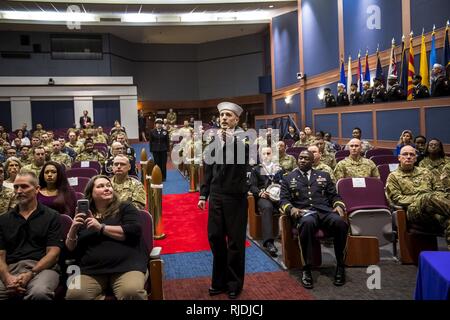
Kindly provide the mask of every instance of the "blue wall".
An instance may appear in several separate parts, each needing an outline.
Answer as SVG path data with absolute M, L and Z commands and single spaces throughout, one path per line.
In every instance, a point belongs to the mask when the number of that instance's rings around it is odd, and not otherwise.
M 411 26 L 413 31 L 415 35 L 420 35 L 422 32 L 423 27 L 427 33 L 432 31 L 433 24 L 435 24 L 437 28 L 445 27 L 446 22 L 450 17 L 450 0 L 411 0 Z
M 402 21 L 401 0 L 344 0 L 344 24 L 345 56 L 346 60 L 350 54 L 355 60 L 360 49 L 363 55 L 368 47 L 370 54 L 376 52 L 377 44 L 379 44 L 381 51 L 390 48 L 392 38 L 395 37 L 396 43 L 400 45 L 402 34 Z M 369 6 L 378 6 L 380 10 L 380 29 L 368 29 L 368 21 L 371 21 L 372 11 L 367 13 Z
M 115 120 L 121 120 L 120 115 L 120 100 L 93 100 L 93 108 L 95 123 L 98 127 L 100 125 L 104 127 L 109 127 L 113 124 Z
M 419 109 L 412 109 L 408 110 L 403 110 L 381 111 L 377 111 L 377 140 L 392 140 L 397 141 L 400 136 L 402 131 L 408 129 L 412 131 L 414 136 L 419 135 Z
M 294 11 L 289 13 L 273 18 L 272 23 L 272 36 L 274 48 L 274 54 L 275 86 L 275 90 L 298 82 L 296 75 L 299 71 L 299 53 L 298 30 L 298 11 Z
M 296 94 L 292 96 L 291 102 L 288 106 L 285 101 L 285 97 L 275 100 L 276 108 L 276 112 L 277 114 L 290 113 L 296 113 L 297 115 L 297 125 L 299 125 L 301 121 L 300 122 L 301 117 L 300 106 L 300 94 Z
M 426 135 L 429 139 L 434 137 L 440 139 L 444 143 L 450 143 L 450 128 L 449 124 L 450 114 L 450 106 L 443 108 L 427 108 L 425 113 L 426 121 Z
M 0 125 L 4 126 L 5 130 L 9 132 L 13 130 L 13 128 L 11 128 L 12 124 L 11 117 L 11 106 L 10 101 L 0 101 Z
M 323 0 L 304 0 L 302 3 L 302 27 L 304 67 L 304 72 L 309 76 L 322 73 L 339 67 L 339 50 L 338 27 L 337 1 Z
M 54 129 L 61 128 L 67 128 L 71 127 L 75 123 L 74 116 L 74 101 L 31 101 L 32 121 L 32 127 L 34 128 L 37 123 L 41 123 L 44 128 L 50 128 Z M 111 124 L 107 125 L 111 127 Z
M 316 115 L 315 118 L 315 126 L 314 128 L 316 132 L 320 130 L 325 132 L 329 132 L 334 136 L 338 136 L 338 115 L 336 114 L 330 114 L 328 115 Z
M 353 128 L 358 127 L 362 130 L 362 139 L 373 139 L 372 112 L 356 112 L 354 113 L 344 113 L 341 115 L 342 125 L 342 138 L 352 138 L 352 132 Z

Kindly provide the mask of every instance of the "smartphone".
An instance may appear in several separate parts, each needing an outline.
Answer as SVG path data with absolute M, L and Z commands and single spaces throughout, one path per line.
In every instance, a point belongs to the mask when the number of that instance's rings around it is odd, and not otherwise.
M 86 213 L 87 215 L 89 208 L 89 200 L 85 199 L 79 199 L 81 200 L 77 200 L 77 203 L 78 213 Z

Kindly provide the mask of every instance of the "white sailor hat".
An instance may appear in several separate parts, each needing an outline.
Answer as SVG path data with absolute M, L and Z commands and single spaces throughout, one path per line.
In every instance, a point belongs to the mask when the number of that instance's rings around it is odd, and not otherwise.
M 392 74 L 388 76 L 388 80 L 397 80 L 398 77 L 395 75 Z
M 155 123 L 161 123 L 162 125 L 163 121 L 161 118 L 157 118 L 156 120 L 155 118 Z
M 233 112 L 239 117 L 243 111 L 242 107 L 234 103 L 230 102 L 222 102 L 217 105 L 217 107 L 219 112 L 221 112 L 223 110 L 229 110 Z
M 341 87 L 345 88 L 346 87 L 345 84 L 341 83 L 339 83 L 338 82 L 337 87 Z
M 442 69 L 443 71 L 444 68 L 441 64 L 437 63 L 436 62 L 433 66 L 433 69 Z

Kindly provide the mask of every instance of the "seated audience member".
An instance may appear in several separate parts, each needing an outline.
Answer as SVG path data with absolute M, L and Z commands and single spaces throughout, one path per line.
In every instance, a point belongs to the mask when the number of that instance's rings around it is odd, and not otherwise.
M 349 100 L 350 104 L 352 105 L 356 105 L 361 103 L 362 102 L 362 98 L 360 92 L 357 91 L 357 87 L 358 87 L 356 83 L 352 83 L 350 87 Z
M 22 166 L 21 162 L 20 161 L 17 157 L 11 157 L 6 160 L 4 169 L 6 173 L 7 179 L 3 181 L 3 186 L 7 187 L 8 188 L 13 189 L 13 184 L 16 177 Z
M 325 141 L 329 142 L 333 148 L 334 149 L 334 153 L 340 150 L 341 150 L 341 148 L 339 144 L 334 141 L 332 141 L 332 136 L 330 132 L 325 132 L 324 137 Z
M 112 140 L 114 141 L 117 134 L 117 133 L 122 132 L 126 132 L 125 128 L 121 126 L 120 122 L 117 120 L 115 120 L 114 123 L 113 127 L 110 131 L 110 135 Z
M 136 155 L 136 153 L 133 147 L 132 147 L 128 144 L 128 140 L 125 133 L 118 133 L 116 137 L 116 141 L 121 143 L 125 148 L 125 154 L 129 157 L 133 158 L 135 161 Z
M 395 75 L 389 75 L 388 78 L 388 83 L 389 85 L 386 94 L 387 101 L 392 101 L 405 100 L 406 97 L 404 91 L 400 86 L 398 83 L 397 76 Z
M 422 161 L 425 156 L 426 147 L 426 143 L 427 141 L 425 136 L 419 135 L 414 138 L 414 143 L 416 147 L 417 155 L 417 159 L 415 165 L 417 166 Z
M 52 146 L 53 151 L 51 155 L 51 160 L 61 164 L 65 166 L 65 170 L 71 168 L 72 163 L 72 159 L 71 158 L 68 154 L 61 152 L 62 147 L 63 145 L 58 140 L 54 140 L 56 141 L 53 141 Z
M 29 138 L 26 136 L 24 136 L 23 130 L 18 129 L 16 134 L 17 138 L 21 139 L 21 143 L 22 147 L 24 145 L 30 146 L 31 143 Z
M 442 173 L 440 179 L 442 183 L 444 190 L 444 191 L 447 195 L 447 198 L 449 198 L 450 190 L 450 162 L 447 162 L 442 171 Z
M 144 288 L 149 256 L 143 240 L 139 215 L 139 211 L 130 203 L 119 201 L 118 196 L 114 191 L 110 179 L 105 176 L 99 175 L 92 178 L 86 187 L 85 196 L 89 201 L 90 209 L 88 213 L 77 212 L 65 242 L 69 251 L 73 251 L 81 270 L 79 277 L 80 288 L 69 288 L 66 295 L 66 299 L 73 300 L 92 300 L 102 298 L 109 287 L 118 300 L 133 299 L 147 300 L 147 294 Z
M 83 146 L 87 138 L 87 129 L 80 129 L 79 131 L 78 138 L 78 142 L 80 142 Z
M 414 101 L 415 100 L 431 97 L 429 91 L 427 87 L 421 83 L 423 77 L 419 74 L 414 74 L 412 78 L 413 80 L 413 85 L 414 85 L 412 93 Z
M 16 148 L 14 149 L 18 150 L 20 149 L 22 145 L 22 141 L 21 139 L 16 137 L 11 144 L 11 147 Z
M 299 140 L 300 138 L 298 134 L 293 126 L 289 125 L 288 128 L 288 132 L 284 135 L 282 140 L 288 140 L 286 139 L 294 140 L 295 142 Z
M 0 215 L 4 214 L 9 211 L 12 207 L 14 207 L 15 202 L 14 201 L 14 193 L 12 188 L 8 188 L 3 184 L 4 176 L 4 170 L 2 165 L 0 165 Z M 1 240 L 1 233 L 0 235 L 0 242 Z M 1 247 L 0 250 L 1 252 Z
M 315 142 L 316 138 L 313 134 L 312 130 L 309 126 L 305 126 L 304 131 L 306 135 L 306 138 L 309 144 L 311 144 Z
M 308 140 L 306 135 L 304 131 L 300 131 L 299 136 L 299 140 L 297 140 L 293 146 L 296 147 L 306 147 L 310 145 L 310 142 Z
M 425 156 L 421 162 L 420 161 L 419 167 L 426 168 L 435 176 L 435 180 L 437 183 L 441 183 L 441 177 L 445 165 L 450 162 L 450 159 L 447 157 L 445 155 L 442 142 L 438 139 L 434 138 L 428 141 L 428 143 L 426 147 Z
M 5 149 L 6 160 L 7 159 L 11 157 L 15 157 L 17 156 L 17 152 L 15 148 L 13 147 L 9 147 Z
M 450 250 L 450 199 L 447 199 L 448 195 L 435 180 L 435 176 L 425 168 L 413 166 L 416 160 L 416 150 L 411 146 L 407 145 L 402 148 L 399 155 L 399 165 L 398 169 L 390 173 L 387 179 L 386 188 L 386 193 L 387 197 L 392 204 L 403 207 L 407 210 L 407 218 L 410 223 L 418 224 L 435 232 L 443 230 L 446 236 L 447 244 Z
M 106 160 L 105 161 L 103 169 L 103 174 L 108 175 L 106 176 L 111 176 L 114 174 L 113 171 L 113 163 L 115 156 L 119 155 L 120 154 L 125 154 L 125 147 L 119 142 L 116 141 L 112 143 L 111 148 L 111 156 Z M 128 173 L 130 175 L 136 176 L 136 165 L 134 160 L 129 157 L 128 158 L 130 162 L 130 169 Z
M 325 139 L 319 139 L 314 143 L 319 149 L 321 156 L 321 162 L 327 165 L 333 169 L 335 168 L 336 164 L 335 153 L 329 152 L 326 148 L 326 144 L 324 140 Z
M 40 189 L 37 198 L 40 203 L 49 207 L 57 211 L 61 214 L 65 214 L 73 217 L 75 213 L 76 203 L 76 196 L 75 192 L 68 182 L 63 165 L 53 161 L 46 162 L 39 176 L 39 181 Z
M 251 184 L 250 191 L 254 197 L 258 208 L 261 215 L 263 244 L 264 248 L 271 256 L 276 257 L 278 251 L 274 244 L 273 225 L 273 213 L 278 207 L 278 199 L 271 197 L 267 189 L 267 188 L 273 184 L 279 185 L 282 177 L 282 168 L 272 161 L 272 149 L 269 147 L 263 147 L 261 151 L 261 163 L 253 168 L 251 174 Z
M 332 181 L 329 175 L 325 172 L 312 169 L 314 155 L 308 151 L 302 151 L 299 156 L 298 163 L 298 168 L 283 177 L 281 188 L 281 196 L 280 205 L 284 212 L 295 220 L 294 226 L 298 229 L 301 254 L 304 262 L 301 281 L 303 286 L 308 289 L 313 288 L 313 279 L 311 270 L 313 261 L 313 240 L 319 227 L 329 234 L 333 235 L 334 249 L 337 262 L 337 266 L 333 284 L 339 286 L 344 285 L 346 280 L 345 278 L 344 255 L 348 230 L 348 225 L 343 218 L 345 210 L 345 205 L 336 191 L 335 185 Z
M 380 176 L 379 172 L 376 165 L 372 160 L 362 157 L 361 152 L 361 141 L 358 139 L 351 139 L 349 143 L 350 151 L 350 155 L 344 159 L 338 162 L 334 170 L 334 174 L 337 180 L 350 177 L 354 178 L 373 177 L 379 178 Z
M 52 142 L 53 142 L 50 138 L 47 132 L 43 132 L 41 135 L 41 139 L 42 143 L 41 145 L 50 149 L 50 152 L 52 152 L 52 147 L 53 149 Z
M 125 155 L 120 154 L 113 158 L 113 167 L 112 167 L 114 175 L 111 180 L 113 187 L 114 191 L 118 194 L 120 201 L 126 201 L 130 202 L 138 209 L 144 209 L 146 204 L 146 194 L 143 186 L 141 182 L 136 179 L 129 177 L 128 173 L 130 169 L 130 163 L 129 158 Z
M 52 209 L 38 203 L 36 196 L 39 190 L 38 182 L 34 173 L 21 170 L 14 183 L 14 190 L 18 202 L 16 207 L 0 217 L 0 300 L 16 297 L 32 300 L 50 300 L 54 298 L 55 290 L 59 283 L 59 268 L 57 263 L 61 248 L 63 244 L 61 226 L 58 213 Z
M 336 100 L 335 96 L 331 93 L 331 89 L 329 88 L 325 88 L 324 90 L 324 94 L 323 98 L 325 105 L 325 107 L 332 107 L 336 106 Z
M 286 146 L 284 142 L 280 140 L 277 144 L 278 150 L 278 161 L 279 165 L 285 172 L 289 172 L 293 170 L 297 167 L 297 163 L 295 158 L 293 156 L 286 153 Z
M 376 103 L 385 102 L 386 100 L 386 90 L 383 84 L 382 83 L 382 79 L 380 78 L 374 78 L 373 90 L 372 95 L 373 102 Z
M 64 144 L 66 144 L 64 137 L 59 137 L 58 140 L 60 142 L 61 148 L 61 152 L 67 154 L 71 159 L 71 161 L 75 161 L 76 156 L 77 154 L 72 148 L 68 147 Z
M 68 135 L 69 141 L 65 143 L 65 147 L 66 146 L 72 149 L 78 154 L 80 154 L 83 149 L 83 144 L 79 141 L 77 140 L 77 136 L 75 132 L 74 131 L 70 131 Z
M 0 136 L 6 141 L 10 141 L 9 135 L 6 131 L 5 127 L 2 125 L 0 125 Z
M 321 161 L 321 154 L 318 146 L 316 145 L 310 145 L 307 150 L 313 154 L 314 158 L 313 166 L 312 167 L 314 170 L 327 172 L 330 176 L 331 180 L 336 184 L 336 180 L 332 168 Z
M 362 136 L 362 132 L 360 128 L 359 127 L 355 127 L 352 131 L 352 137 L 361 141 L 361 154 L 363 154 L 363 155 L 369 150 L 373 148 L 373 147 L 368 141 L 361 138 Z M 345 147 L 345 150 L 350 150 L 349 146 L 349 142 Z
M 432 77 L 431 93 L 432 97 L 434 97 L 445 96 L 450 95 L 450 82 L 448 78 L 446 78 L 445 73 L 446 75 L 445 69 L 442 65 L 438 64 L 434 64 L 432 70 Z
M 107 134 L 103 132 L 103 128 L 100 126 L 98 126 L 97 129 L 97 134 L 99 137 L 102 136 L 103 138 L 103 139 L 101 138 L 97 138 L 105 141 L 107 142 L 99 141 L 101 140 L 97 141 L 94 140 L 94 143 L 100 142 L 103 143 L 107 143 L 108 145 L 109 141 L 109 138 Z
M 338 91 L 337 98 L 337 106 L 346 106 L 350 104 L 349 98 L 344 84 L 342 83 L 338 83 L 337 86 L 337 93 Z
M 19 153 L 19 158 L 21 162 L 22 166 L 24 166 L 30 164 L 31 164 L 29 153 L 30 147 L 28 146 L 22 146 Z
M 99 162 L 100 165 L 103 165 L 105 161 L 105 158 L 103 154 L 96 149 L 94 149 L 94 144 L 92 139 L 87 139 L 84 144 L 84 147 L 82 152 L 76 156 L 75 161 L 95 161 Z
M 325 150 L 328 152 L 333 154 L 334 155 L 336 151 L 335 150 L 333 146 L 330 142 L 325 139 L 325 135 L 324 131 L 317 131 L 315 135 L 316 137 L 316 139 L 314 143 L 316 144 L 319 140 L 323 140 L 325 146 Z
M 415 145 L 413 143 L 413 135 L 411 130 L 404 130 L 402 132 L 397 145 L 396 148 L 395 155 L 399 156 L 400 151 L 403 146 L 410 145 L 414 148 L 415 148 Z
M 23 134 L 23 136 L 28 138 L 29 140 L 31 137 L 31 136 L 30 132 L 27 127 L 27 123 L 23 123 L 21 129 L 19 130 L 22 130 Z
M 35 147 L 33 150 L 33 159 L 29 165 L 26 165 L 22 168 L 31 171 L 38 177 L 43 166 L 45 162 L 45 156 L 46 156 L 44 147 Z

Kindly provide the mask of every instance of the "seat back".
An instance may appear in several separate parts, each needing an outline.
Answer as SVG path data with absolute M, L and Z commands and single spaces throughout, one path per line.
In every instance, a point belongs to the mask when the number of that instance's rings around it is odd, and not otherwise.
M 68 177 L 68 180 L 70 187 L 71 185 L 75 192 L 83 193 L 84 195 L 84 190 L 86 186 L 90 180 L 90 178 L 86 177 Z
M 344 158 L 348 156 L 349 156 L 350 152 L 349 150 L 341 150 L 337 151 L 335 155 L 336 159 L 339 158 Z
M 292 139 L 285 139 L 283 140 L 286 146 L 286 148 L 288 148 L 292 147 L 292 145 L 296 142 Z
M 303 151 L 307 149 L 308 148 L 302 147 L 291 147 L 286 150 L 287 155 L 288 154 L 291 155 L 296 159 L 298 159 L 298 157 L 302 150 Z
M 75 161 L 77 162 L 73 162 L 71 166 L 72 169 L 79 168 L 92 168 L 96 170 L 98 175 L 99 173 L 100 175 L 102 169 L 100 163 L 97 161 Z
M 63 214 L 62 213 L 59 217 L 59 218 L 61 225 L 63 239 L 65 239 L 66 238 L 72 224 L 72 219 L 70 216 Z
M 341 157 L 335 157 L 336 161 L 336 163 L 340 162 L 340 161 L 345 159 L 347 157 L 343 156 L 339 156 Z
M 91 178 L 98 174 L 97 170 L 93 168 L 71 168 L 66 171 L 66 174 L 68 178 L 71 177 L 84 177 Z
M 382 164 L 399 163 L 398 158 L 397 156 L 393 155 L 377 155 L 371 157 L 370 160 L 372 160 L 377 166 Z
M 153 220 L 151 215 L 148 211 L 144 210 L 140 210 L 140 214 L 142 230 L 142 234 L 143 236 L 144 242 L 149 253 L 152 251 L 153 247 Z
M 378 170 L 380 174 L 380 179 L 383 183 L 384 187 L 386 184 L 387 178 L 391 172 L 396 170 L 398 167 L 398 163 L 394 163 L 390 164 L 382 164 L 377 166 Z
M 376 149 L 371 149 L 366 151 L 365 156 L 365 157 L 369 159 L 373 156 L 384 155 L 393 155 L 393 151 L 391 149 L 381 148 L 374 148 Z
M 337 183 L 337 190 L 346 205 L 348 216 L 350 223 L 351 234 L 355 236 L 374 236 L 378 238 L 380 245 L 386 244 L 392 241 L 392 218 L 390 209 L 384 193 L 384 184 L 380 179 L 371 177 L 365 178 L 348 178 L 340 179 Z

